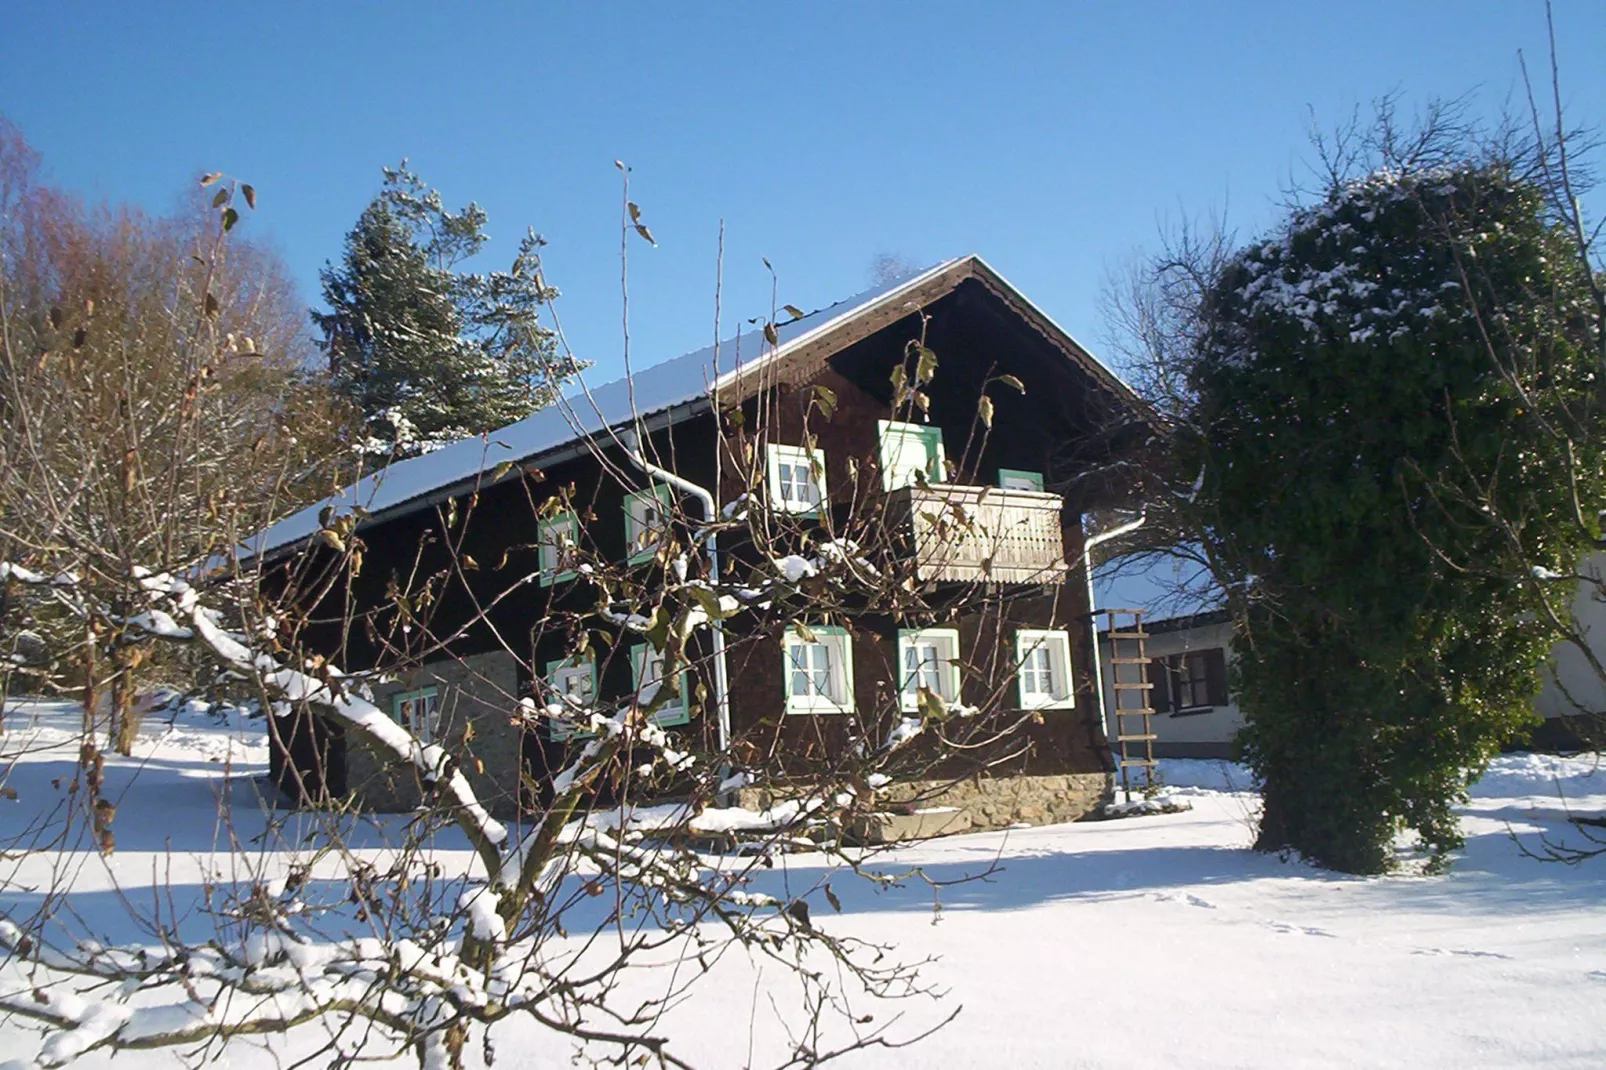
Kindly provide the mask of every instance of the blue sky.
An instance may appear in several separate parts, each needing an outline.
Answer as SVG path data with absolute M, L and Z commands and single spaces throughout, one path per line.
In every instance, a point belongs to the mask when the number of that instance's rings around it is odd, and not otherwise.
M 547 275 L 565 291 L 560 308 L 571 342 L 605 374 L 620 369 L 618 157 L 633 166 L 633 191 L 661 247 L 631 246 L 632 355 L 649 363 L 704 345 L 712 337 L 716 234 L 726 220 L 725 324 L 770 308 L 766 256 L 779 272 L 779 300 L 811 309 L 866 288 L 873 256 L 888 252 L 922 264 L 978 251 L 1077 336 L 1097 348 L 1105 334 L 1098 301 L 1106 271 L 1154 242 L 1165 221 L 1222 210 L 1242 232 L 1266 225 L 1288 180 L 1303 173 L 1311 111 L 1328 126 L 1386 91 L 1399 90 L 1408 103 L 1473 92 L 1477 110 L 1496 113 L 1520 92 L 1517 49 L 1544 63 L 1544 12 L 1539 0 L 1300 3 L 1059 3 L 308 4 L 12 3 L 0 39 L 0 107 L 43 154 L 50 180 L 84 194 L 169 208 L 199 170 L 223 169 L 257 186 L 262 205 L 248 227 L 276 244 L 314 301 L 317 275 L 378 185 L 380 167 L 405 157 L 454 204 L 475 199 L 490 212 L 493 261 L 509 260 L 525 225 L 548 237 Z M 1597 0 L 1556 2 L 1568 106 L 1575 121 L 1606 124 L 1606 5 Z

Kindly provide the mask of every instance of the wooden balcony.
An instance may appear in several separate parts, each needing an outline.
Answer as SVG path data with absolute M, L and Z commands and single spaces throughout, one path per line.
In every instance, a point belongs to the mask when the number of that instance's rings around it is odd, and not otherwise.
M 899 489 L 889 494 L 889 519 L 903 527 L 903 533 L 911 543 L 919 580 L 946 582 L 1061 583 L 1067 569 L 1060 518 L 1062 502 L 1057 494 L 982 486 L 937 484 Z

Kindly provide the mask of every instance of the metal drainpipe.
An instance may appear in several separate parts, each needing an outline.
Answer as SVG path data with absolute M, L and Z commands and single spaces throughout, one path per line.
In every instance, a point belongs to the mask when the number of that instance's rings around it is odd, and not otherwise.
M 717 522 L 717 507 L 712 492 L 674 473 L 651 462 L 639 452 L 639 438 L 634 429 L 627 429 L 617 437 L 627 458 L 645 473 L 666 483 L 697 499 L 702 506 L 707 522 L 711 525 Z M 714 682 L 719 750 L 723 754 L 729 746 L 730 718 L 728 695 L 725 636 L 722 621 L 713 621 Z M 711 532 L 706 541 L 709 561 L 710 583 L 717 584 L 719 573 L 718 562 L 717 533 Z
M 1083 556 L 1088 598 L 1090 628 L 1092 632 L 1092 648 L 1093 672 L 1100 715 L 1108 740 L 1114 737 L 1110 723 L 1101 663 L 1100 646 L 1097 627 L 1093 571 L 1091 563 L 1091 551 L 1095 546 L 1140 528 L 1146 521 L 1146 507 L 1135 520 L 1111 530 L 1085 539 Z

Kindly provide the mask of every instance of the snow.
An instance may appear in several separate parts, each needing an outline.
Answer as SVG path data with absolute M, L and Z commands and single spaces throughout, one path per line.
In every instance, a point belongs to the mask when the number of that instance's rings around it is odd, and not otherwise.
M 960 1008 L 958 1019 L 918 1045 L 846 1058 L 843 1067 L 1193 1068 L 1376 1067 L 1389 1068 L 1542 1066 L 1567 1070 L 1606 1066 L 1606 858 L 1566 867 L 1524 857 L 1540 837 L 1582 844 L 1566 813 L 1606 813 L 1606 771 L 1594 756 L 1500 756 L 1460 810 L 1468 844 L 1447 876 L 1352 878 L 1249 851 L 1259 802 L 1245 769 L 1225 762 L 1163 760 L 1161 794 L 1192 803 L 1181 813 L 963 835 L 897 849 L 882 868 L 921 875 L 883 885 L 858 880 L 810 851 L 781 855 L 732 898 L 755 909 L 777 911 L 806 896 L 814 925 L 842 937 L 892 944 L 904 962 L 935 956 L 923 976 L 947 997 L 879 1004 L 859 996 L 853 1010 L 907 1038 Z M 267 767 L 263 718 L 178 704 L 146 723 L 131 758 L 107 757 L 105 795 L 118 801 L 118 852 L 104 859 L 85 842 L 66 844 L 72 854 L 8 860 L 0 911 L 34 910 L 57 864 L 72 880 L 70 903 L 51 924 L 110 946 L 152 939 L 127 919 L 126 903 L 150 905 L 160 875 L 160 918 L 196 939 L 213 931 L 198 909 L 208 885 L 220 897 L 231 881 L 279 878 L 310 827 L 308 815 L 264 811 L 257 779 Z M 790 1007 L 787 973 L 766 955 L 734 949 L 655 1025 L 694 1066 L 770 1065 L 783 1059 L 788 1036 L 770 1006 Z M 10 839 L 53 810 L 66 790 L 51 783 L 75 765 L 78 712 L 63 702 L 13 703 L 0 742 L 19 799 L 0 803 L 0 838 Z M 59 985 L 49 997 L 88 1029 L 45 1042 L 37 1026 L 16 1015 L 0 1016 L 0 1046 L 23 1066 L 40 1054 L 61 1057 L 118 1027 L 123 1013 L 93 992 L 76 1001 Z M 262 968 L 288 985 L 262 1003 L 277 1015 L 338 995 L 337 989 L 301 990 L 294 978 L 318 959 L 319 949 L 280 939 Z M 568 1065 L 573 1042 L 520 1021 L 492 1030 L 504 1066 Z M 330 1035 L 312 1024 L 286 1038 L 232 1043 L 225 1058 L 234 1070 L 268 1070 L 314 1054 Z M 261 1013 L 255 1001 L 218 1006 L 209 1020 L 177 993 L 154 993 L 180 1002 L 140 1007 L 124 1028 L 126 1036 Z M 372 815 L 350 821 L 350 850 L 371 861 L 406 834 L 412 815 Z M 98 1050 L 79 1065 L 152 1070 L 182 1065 L 175 1052 Z M 433 847 L 446 872 L 470 873 L 474 861 L 465 836 L 451 829 Z M 31 998 L 34 982 L 11 964 L 0 964 L 0 997 Z M 491 933 L 494 898 L 476 881 L 464 910 Z M 648 968 L 623 980 L 643 996 L 663 992 L 664 972 Z M 374 935 L 338 911 L 321 915 L 321 932 Z M 685 816 L 640 807 L 627 824 L 641 830 Z M 216 818 L 219 799 L 231 804 L 239 855 Z M 390 951 L 367 939 L 358 951 L 380 971 Z M 706 811 L 697 821 L 755 820 L 751 811 Z M 227 966 L 211 951 L 192 960 L 193 975 Z M 484 1065 L 477 1037 L 464 1052 L 471 1067 Z M 392 949 L 409 961 L 425 954 L 416 944 Z M 820 886 L 829 879 L 841 912 L 828 905 Z M 417 1066 L 408 1052 L 394 1066 Z
M 790 583 L 797 583 L 816 574 L 818 570 L 814 563 L 800 556 L 793 554 L 772 560 L 772 564 L 778 573 Z

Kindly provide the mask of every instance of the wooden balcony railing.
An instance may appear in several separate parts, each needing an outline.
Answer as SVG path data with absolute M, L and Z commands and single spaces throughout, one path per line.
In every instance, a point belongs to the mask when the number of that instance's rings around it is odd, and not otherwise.
M 889 497 L 889 518 L 902 526 L 911 542 L 919 579 L 937 581 L 1021 583 L 1060 583 L 1067 569 L 1060 518 L 1062 501 L 1056 494 L 981 486 L 938 484 L 896 490 Z

